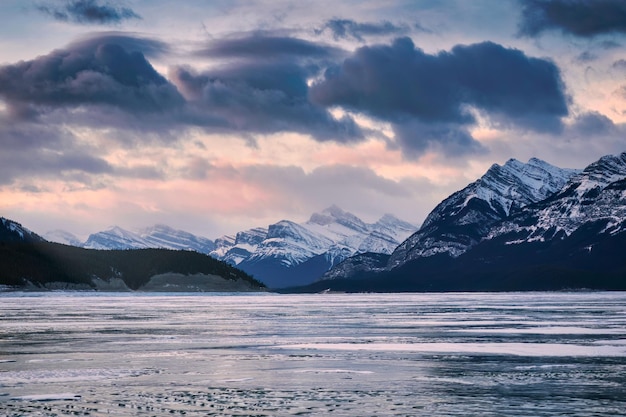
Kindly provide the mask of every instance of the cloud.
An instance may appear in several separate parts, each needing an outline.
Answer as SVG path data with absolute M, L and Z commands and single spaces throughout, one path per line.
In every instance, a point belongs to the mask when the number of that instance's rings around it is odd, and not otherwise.
M 319 29 L 315 31 L 318 35 L 328 30 L 336 40 L 343 39 L 354 39 L 358 41 L 364 41 L 364 36 L 377 36 L 394 35 L 396 36 L 408 33 L 408 28 L 404 26 L 399 26 L 387 21 L 382 21 L 377 23 L 369 22 L 361 23 L 348 19 L 330 19 Z M 418 24 L 414 25 L 418 30 L 425 31 L 423 27 Z
M 348 142 L 362 140 L 365 135 L 351 117 L 347 116 L 337 119 L 324 107 L 311 102 L 309 98 L 309 80 L 320 72 L 323 64 L 334 57 L 344 55 L 344 51 L 295 38 L 250 34 L 245 36 L 214 41 L 199 53 L 212 58 L 239 58 L 225 64 L 202 71 L 196 71 L 188 67 L 181 66 L 170 69 L 169 77 L 188 101 L 189 106 L 198 114 L 210 114 L 224 120 L 227 128 L 241 133 L 264 134 L 287 131 L 308 134 L 318 140 L 334 140 L 340 142 Z
M 263 60 L 282 58 L 329 58 L 343 55 L 343 51 L 339 49 L 301 39 L 285 36 L 280 36 L 262 33 L 252 33 L 245 36 L 241 36 L 230 38 L 225 38 L 212 41 L 205 47 L 196 52 L 197 55 L 211 57 L 211 58 L 224 57 L 228 58 L 235 57 L 265 59 Z
M 198 73 L 190 68 L 178 67 L 170 71 L 169 77 L 185 96 L 189 103 L 198 114 L 211 114 L 227 122 L 227 129 L 241 133 L 264 134 L 287 131 L 309 134 L 318 140 L 355 141 L 363 138 L 363 133 L 356 123 L 349 116 L 337 120 L 324 108 L 308 101 L 308 87 L 306 82 L 309 75 L 305 68 L 289 62 L 282 61 L 269 63 L 257 62 L 246 62 Z
M 558 131 L 561 127 L 561 118 L 568 114 L 567 100 L 558 68 L 551 61 L 529 57 L 519 50 L 506 48 L 491 42 L 455 46 L 451 51 L 430 55 L 415 47 L 409 38 L 398 38 L 390 45 L 376 45 L 359 48 L 339 66 L 329 68 L 320 80 L 311 87 L 310 96 L 312 102 L 325 106 L 340 106 L 393 123 L 397 142 L 407 154 L 414 154 L 436 144 L 441 149 L 455 155 L 480 150 L 480 146 L 466 130 L 477 121 L 469 108 L 475 108 L 487 114 L 493 124 L 542 131 Z
M 612 120 L 598 112 L 593 111 L 583 113 L 577 116 L 572 124 L 569 128 L 570 132 L 579 137 L 591 138 L 603 135 L 611 134 L 616 132 L 617 127 Z
M 146 131 L 170 140 L 174 131 L 179 138 L 181 129 L 199 127 L 209 132 L 235 133 L 241 136 L 282 132 L 295 132 L 310 135 L 316 139 L 348 142 L 362 140 L 365 134 L 350 116 L 335 118 L 327 108 L 310 102 L 308 98 L 309 80 L 319 73 L 324 62 L 329 62 L 330 58 L 344 53 L 340 50 L 297 39 L 272 37 L 257 38 L 253 36 L 214 42 L 202 52 L 218 58 L 236 56 L 237 58 L 203 71 L 197 71 L 185 66 L 171 67 L 169 73 L 170 81 L 156 71 L 144 54 L 159 56 L 169 53 L 168 45 L 152 39 L 113 32 L 106 32 L 87 36 L 63 48 L 31 60 L 0 66 L 0 98 L 6 105 L 11 119 L 16 121 L 46 117 L 52 123 L 86 126 L 92 128 L 114 130 L 117 137 L 136 136 L 141 133 L 144 141 L 149 139 Z
M 304 171 L 301 167 L 289 166 L 254 165 L 228 169 L 222 168 L 212 172 L 208 178 L 210 182 L 219 181 L 221 176 L 242 184 L 242 188 L 255 188 L 263 191 L 258 194 L 263 196 L 263 201 L 253 201 L 243 210 L 250 211 L 250 205 L 254 206 L 255 210 L 288 211 L 295 209 L 306 214 L 334 203 L 347 210 L 363 213 L 370 210 L 375 213 L 388 212 L 388 200 L 412 202 L 409 220 L 414 220 L 413 216 L 426 214 L 431 207 L 421 207 L 423 204 L 418 197 L 421 192 L 428 193 L 432 192 L 433 184 L 426 180 L 405 180 L 395 181 L 378 174 L 370 168 L 344 165 L 338 165 L 323 165 L 309 172 Z M 398 215 L 407 215 L 407 213 L 398 213 Z
M 519 31 L 520 35 L 535 37 L 548 30 L 559 30 L 564 33 L 580 37 L 592 37 L 597 35 L 615 33 L 626 33 L 626 2 L 621 0 L 526 0 L 522 3 L 522 13 Z
M 130 37 L 112 39 L 109 34 L 102 37 L 92 37 L 31 60 L 0 66 L 0 96 L 10 107 L 29 106 L 54 108 L 59 107 L 77 107 L 83 105 L 106 105 L 138 113 L 161 112 L 182 105 L 184 101 L 176 89 L 152 67 L 141 52 L 136 51 L 128 52 L 121 44 L 132 42 Z M 137 39 L 135 46 L 151 43 Z
M 141 19 L 141 17 L 131 9 L 126 7 L 116 6 L 107 1 L 101 2 L 97 0 L 72 0 L 67 2 L 62 6 L 56 6 L 49 4 L 38 5 L 36 8 L 40 11 L 53 17 L 54 19 L 62 21 L 69 21 L 82 24 L 98 24 L 103 25 L 116 24 L 129 19 Z
M 146 37 L 130 32 L 108 31 L 100 31 L 85 35 L 70 44 L 67 49 L 84 50 L 95 49 L 103 44 L 114 44 L 119 46 L 129 53 L 140 53 L 146 57 L 157 58 L 164 56 L 171 52 L 170 46 L 166 43 L 159 40 Z
M 486 152 L 486 150 L 479 142 L 474 139 L 469 131 L 465 127 L 452 123 L 424 123 L 417 119 L 409 119 L 409 120 L 397 123 L 393 127 L 397 144 L 406 156 L 412 159 L 417 158 L 427 152 L 431 151 L 451 156 L 461 156 L 469 153 L 474 154 Z
M 103 159 L 97 156 L 97 151 L 82 144 L 70 133 L 54 127 L 37 123 L 23 123 L 18 126 L 10 123 L 1 123 L 0 128 L 0 146 L 3 150 L 0 154 L 0 184 L 9 184 L 18 178 L 25 178 L 31 180 L 35 177 L 48 177 L 72 179 L 76 173 L 94 175 L 113 172 L 113 167 Z M 5 122 L 1 118 L 0 122 Z

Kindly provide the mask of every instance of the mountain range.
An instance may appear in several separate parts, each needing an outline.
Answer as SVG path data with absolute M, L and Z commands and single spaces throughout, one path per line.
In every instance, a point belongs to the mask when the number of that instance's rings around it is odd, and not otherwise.
M 210 255 L 251 274 L 271 288 L 289 292 L 346 291 L 488 291 L 590 289 L 626 289 L 626 169 L 626 152 L 619 155 L 607 155 L 583 169 L 558 168 L 534 157 L 525 163 L 512 159 L 502 165 L 494 164 L 482 177 L 446 198 L 433 209 L 419 229 L 390 215 L 386 215 L 376 222 L 369 224 L 335 206 L 313 214 L 307 222 L 298 223 L 287 220 L 211 240 L 164 226 L 157 226 L 135 233 L 115 227 L 92 235 L 78 246 L 105 249 L 164 247 L 187 253 L 194 251 Z M 40 247 L 50 243 L 15 222 L 1 218 L 0 237 L 3 250 L 13 244 Z M 57 231 L 51 236 L 76 245 L 77 239 L 64 232 Z M 8 260 L 16 264 L 17 256 Z
M 427 217 L 421 228 L 395 249 L 391 255 L 361 254 L 347 259 L 325 274 L 322 280 L 311 286 L 310 291 L 322 289 L 357 291 L 472 290 L 512 290 L 582 288 L 626 289 L 626 259 L 623 255 L 626 244 L 626 153 L 604 157 L 581 170 L 557 168 L 534 157 L 525 164 L 513 159 L 500 166 L 495 164 L 479 179 L 441 202 Z
M 250 274 L 272 288 L 310 284 L 335 265 L 353 255 L 368 252 L 389 254 L 405 239 L 418 228 L 387 213 L 375 223 L 369 224 L 336 206 L 332 206 L 319 213 L 313 213 L 308 221 L 301 223 L 283 220 L 265 227 L 254 228 L 212 240 L 163 225 L 158 225 L 135 232 L 116 227 L 92 234 L 83 242 L 69 233 L 59 230 L 43 235 L 49 240 L 90 249 L 123 249 L 164 248 L 178 250 L 191 250 L 210 255 L 217 259 L 222 260 Z

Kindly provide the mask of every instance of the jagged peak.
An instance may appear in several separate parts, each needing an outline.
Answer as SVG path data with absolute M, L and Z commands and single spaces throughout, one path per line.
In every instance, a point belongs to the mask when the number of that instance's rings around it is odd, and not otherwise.
M 437 205 L 424 221 L 422 228 L 427 227 L 445 217 L 455 216 L 462 213 L 464 208 L 475 199 L 485 201 L 499 217 L 509 215 L 513 208 L 519 208 L 531 203 L 540 201 L 561 190 L 570 179 L 581 170 L 565 169 L 554 166 L 538 158 L 531 158 L 526 164 L 514 158 L 510 158 L 503 165 L 493 164 L 483 176 L 463 189 L 454 193 Z
M 618 169 L 624 169 L 626 166 L 626 152 L 616 155 L 606 155 L 602 157 L 595 162 L 592 163 L 585 168 L 582 173 L 584 174 L 606 169 L 614 167 Z
M 578 171 L 578 175 L 571 178 L 569 187 L 575 189 L 577 194 L 583 194 L 591 189 L 598 188 L 603 188 L 616 181 L 626 178 L 626 152 L 615 155 L 606 155 L 594 162 L 590 164 L 582 171 Z

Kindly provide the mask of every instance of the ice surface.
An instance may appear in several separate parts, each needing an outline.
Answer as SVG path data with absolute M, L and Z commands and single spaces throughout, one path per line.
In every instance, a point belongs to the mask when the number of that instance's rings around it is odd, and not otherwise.
M 466 415 L 603 416 L 623 415 L 626 376 L 626 293 L 437 294 L 271 295 L 46 293 L 42 294 L 0 293 L 0 416 L 105 415 L 121 417 L 180 415 L 349 416 Z
M 408 343 L 320 343 L 318 344 L 298 344 L 277 346 L 282 349 L 310 349 L 347 351 L 396 352 L 448 353 L 465 354 L 482 354 L 528 356 L 551 357 L 557 356 L 576 357 L 582 356 L 601 357 L 626 357 L 626 346 L 607 346 L 546 343 L 416 343 L 412 344 Z
M 74 401 L 79 400 L 82 396 L 72 393 L 61 393 L 57 394 L 49 394 L 31 395 L 27 395 L 19 397 L 13 397 L 12 400 L 27 401 Z

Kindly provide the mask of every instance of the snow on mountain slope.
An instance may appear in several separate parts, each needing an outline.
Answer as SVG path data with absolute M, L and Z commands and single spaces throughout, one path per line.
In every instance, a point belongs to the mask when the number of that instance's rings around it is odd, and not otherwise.
M 398 244 L 416 230 L 415 226 L 387 214 L 375 223 L 369 225 L 354 215 L 334 205 L 318 213 L 314 213 L 307 222 L 300 223 L 284 220 L 269 226 L 266 237 L 261 242 L 255 241 L 256 246 L 247 258 L 241 260 L 237 265 L 244 270 L 274 288 L 310 283 L 332 267 L 349 257 L 358 253 L 370 252 L 390 254 Z M 241 256 L 243 252 L 235 246 L 221 259 L 228 259 L 236 249 Z
M 398 244 L 416 230 L 416 227 L 391 215 L 385 215 L 375 224 L 367 224 L 353 214 L 345 211 L 336 206 L 332 206 L 319 213 L 313 213 L 308 221 L 301 223 L 283 220 L 271 225 L 267 228 L 257 228 L 238 233 L 234 241 L 225 237 L 220 242 L 216 240 L 217 248 L 211 254 L 216 257 L 236 265 L 246 261 L 243 266 L 269 259 L 276 260 L 286 267 L 292 267 L 320 254 L 326 254 L 329 262 L 334 264 L 356 253 L 366 252 L 391 253 Z
M 236 237 L 228 236 L 223 236 L 215 240 L 215 249 L 209 254 L 214 257 L 220 259 L 233 265 L 237 265 L 241 262 L 249 257 L 255 251 L 258 246 L 267 236 L 267 229 L 259 227 L 236 233 Z
M 236 237 L 231 235 L 225 235 L 218 238 L 214 241 L 215 245 L 215 249 L 209 254 L 218 259 L 223 259 L 226 255 L 228 251 L 234 246 L 236 241 Z
M 193 250 L 202 253 L 208 253 L 215 248 L 215 244 L 212 240 L 189 233 L 181 230 L 177 230 L 165 225 L 156 225 L 142 231 L 140 235 L 145 241 L 148 247 L 188 250 Z
M 207 253 L 216 258 L 238 266 L 261 279 L 263 274 L 283 273 L 287 269 L 314 259 L 310 264 L 316 271 L 303 264 L 299 273 L 319 276 L 332 266 L 357 253 L 369 252 L 390 254 L 398 244 L 416 230 L 416 227 L 391 215 L 385 215 L 375 223 L 369 224 L 336 206 L 332 206 L 319 213 L 314 213 L 307 222 L 299 223 L 283 220 L 271 225 L 267 228 L 260 227 L 242 231 L 233 236 L 223 236 L 213 241 L 165 226 L 159 225 L 137 232 L 133 232 L 116 227 L 90 235 L 83 246 L 87 248 L 102 249 L 158 248 L 185 249 Z
M 459 256 L 484 238 L 492 225 L 503 219 L 513 212 L 529 204 L 542 200 L 560 190 L 570 178 L 581 171 L 558 168 L 533 157 L 525 164 L 512 158 L 502 166 L 495 164 L 479 179 L 441 202 L 427 217 L 420 230 L 407 239 L 392 253 L 388 267 L 394 268 L 419 257 L 426 257 L 441 253 L 446 253 L 454 257 Z
M 562 190 L 546 200 L 526 207 L 490 232 L 488 239 L 507 234 L 511 235 L 508 244 L 550 240 L 554 238 L 568 236 L 585 224 L 601 221 L 607 223 L 604 231 L 615 234 L 623 230 L 626 219 L 626 162 L 626 152 L 619 155 L 608 155 L 591 164 L 580 173 L 572 177 Z
M 83 247 L 90 249 L 133 249 L 148 248 L 149 246 L 145 240 L 140 235 L 123 229 L 117 226 L 115 226 L 97 233 L 91 234 L 83 245 Z
M 178 250 L 193 250 L 202 253 L 208 253 L 215 248 L 214 242 L 208 239 L 194 235 L 184 231 L 174 229 L 164 225 L 156 225 L 136 233 L 121 228 L 116 226 L 101 232 L 90 235 L 87 240 L 82 246 L 86 248 L 95 249 L 130 249 L 153 248 L 162 248 Z
M 326 236 L 294 222 L 284 220 L 269 226 L 267 236 L 246 261 L 253 262 L 263 259 L 272 258 L 278 260 L 287 267 L 293 266 L 303 262 L 308 259 L 324 252 L 330 248 L 333 244 L 333 240 Z

